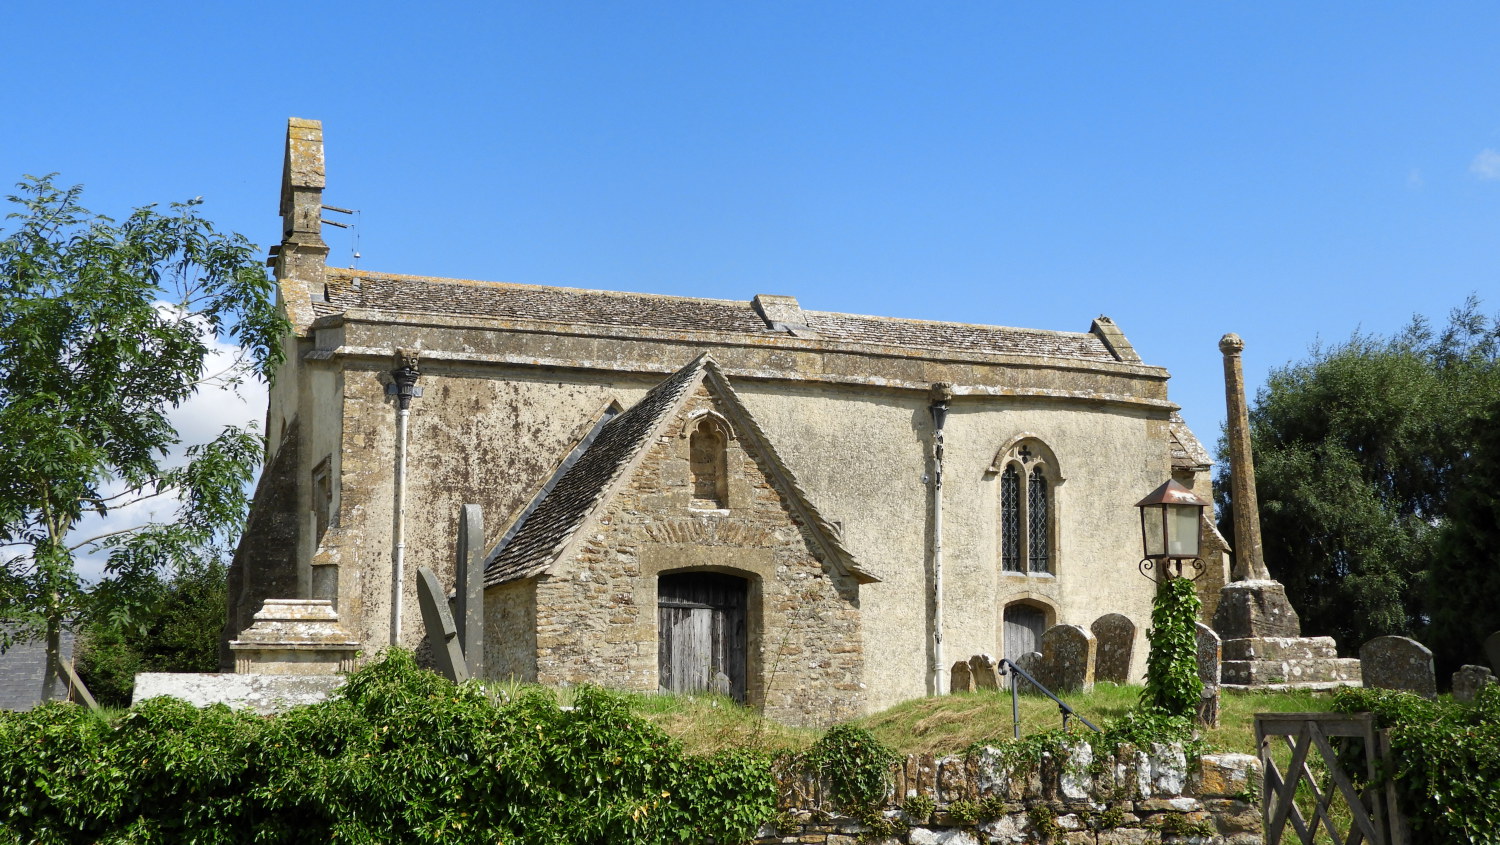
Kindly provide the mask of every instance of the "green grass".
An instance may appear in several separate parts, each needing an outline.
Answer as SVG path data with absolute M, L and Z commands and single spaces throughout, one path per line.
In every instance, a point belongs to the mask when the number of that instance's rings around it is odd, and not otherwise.
M 872 732 L 879 740 L 903 754 L 957 754 L 976 744 L 1004 742 L 1013 736 L 1012 703 L 1008 690 L 1001 690 L 914 699 L 853 721 Z M 785 726 L 721 696 L 626 694 L 633 711 L 661 727 L 695 753 L 708 753 L 729 749 L 757 749 L 771 752 L 798 751 L 807 748 L 823 733 L 818 730 Z M 1205 738 L 1215 749 L 1255 754 L 1253 715 L 1258 712 L 1316 712 L 1330 709 L 1331 694 L 1296 692 L 1223 693 L 1220 726 L 1205 732 Z M 1090 693 L 1061 696 L 1080 715 L 1102 728 L 1138 703 L 1142 687 L 1099 683 Z M 1063 724 L 1056 704 L 1041 695 L 1024 694 L 1019 703 L 1022 735 L 1057 729 Z M 571 690 L 564 688 L 553 691 L 562 705 L 571 703 Z M 520 695 L 526 685 L 495 685 L 510 695 Z M 1088 730 L 1074 719 L 1072 730 Z

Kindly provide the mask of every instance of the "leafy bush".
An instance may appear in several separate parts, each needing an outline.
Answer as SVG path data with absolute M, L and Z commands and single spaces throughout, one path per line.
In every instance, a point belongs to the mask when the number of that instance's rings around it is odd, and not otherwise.
M 211 556 L 166 578 L 153 571 L 112 579 L 96 588 L 93 598 L 95 608 L 81 634 L 78 650 L 78 672 L 97 700 L 106 706 L 127 707 L 131 701 L 135 674 L 142 672 L 214 672 L 218 670 L 218 643 L 226 612 L 226 571 L 223 562 Z
M 410 653 L 397 650 L 352 676 L 337 699 L 265 719 L 219 706 L 201 710 L 166 697 L 143 702 L 112 726 L 75 706 L 51 704 L 27 713 L 0 713 L 0 842 L 312 842 L 659 843 L 693 840 L 741 841 L 773 814 L 775 791 L 768 759 L 742 751 L 693 758 L 653 725 L 631 716 L 621 698 L 591 687 L 577 691 L 572 710 L 562 710 L 550 694 L 536 690 L 511 703 L 497 703 L 477 684 L 453 685 L 417 667 Z
M 847 724 L 834 726 L 801 757 L 805 764 L 822 772 L 829 780 L 834 802 L 839 807 L 851 810 L 869 807 L 884 799 L 889 788 L 891 766 L 900 758 L 896 752 L 880 742 L 866 729 Z
M 1394 778 L 1402 806 L 1410 820 L 1416 845 L 1460 843 L 1500 843 L 1500 685 L 1484 686 L 1473 704 L 1429 701 L 1412 693 L 1373 689 L 1346 689 L 1335 695 L 1334 707 L 1343 712 L 1374 712 L 1380 727 L 1389 729 L 1395 770 L 1382 773 Z

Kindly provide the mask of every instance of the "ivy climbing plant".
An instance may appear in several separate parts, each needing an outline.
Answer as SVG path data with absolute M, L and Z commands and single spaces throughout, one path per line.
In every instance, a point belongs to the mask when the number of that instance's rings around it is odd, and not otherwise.
M 1175 716 L 1191 717 L 1195 714 L 1203 686 L 1197 670 L 1195 626 L 1201 606 L 1193 582 L 1184 578 L 1171 578 L 1160 582 L 1153 604 L 1151 627 L 1148 632 L 1149 649 L 1146 684 L 1141 697 L 1141 705 Z

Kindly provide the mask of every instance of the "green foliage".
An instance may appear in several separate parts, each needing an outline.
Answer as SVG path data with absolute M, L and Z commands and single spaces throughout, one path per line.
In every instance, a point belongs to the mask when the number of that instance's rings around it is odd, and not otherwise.
M 650 723 L 632 716 L 621 698 L 595 688 L 578 689 L 572 710 L 563 710 L 549 694 L 534 692 L 500 705 L 475 684 L 456 686 L 417 668 L 409 652 L 395 651 L 352 676 L 339 698 L 267 720 L 217 706 L 201 710 L 168 698 L 143 702 L 112 727 L 77 707 L 49 704 L 25 714 L 0 713 L 0 842 L 358 842 L 666 843 L 688 841 L 742 841 L 774 813 L 775 789 L 766 757 L 740 752 L 692 757 Z
M 920 824 L 928 821 L 937 808 L 935 799 L 927 795 L 916 795 L 907 799 L 901 806 L 902 812 L 912 821 Z
M 1197 669 L 1195 625 L 1201 605 L 1192 581 L 1182 578 L 1172 578 L 1160 582 L 1153 604 L 1151 627 L 1148 632 L 1149 650 L 1146 683 L 1141 699 L 1142 705 L 1172 716 L 1190 716 L 1195 714 L 1203 687 Z
M 846 724 L 833 727 L 802 756 L 804 764 L 820 771 L 828 778 L 835 804 L 841 808 L 854 809 L 868 807 L 884 799 L 890 787 L 891 766 L 900 758 L 896 752 L 881 743 L 866 729 Z
M 226 614 L 226 569 L 220 560 L 211 558 L 168 579 L 150 571 L 129 579 L 116 579 L 101 586 L 93 597 L 97 612 L 92 615 L 78 642 L 77 670 L 95 697 L 103 706 L 127 707 L 131 700 L 135 673 L 144 672 L 216 672 L 218 667 L 218 639 Z M 118 606 L 129 612 L 111 613 Z
M 1500 398 L 1500 320 L 1481 317 L 1477 300 L 1469 299 L 1439 332 L 1419 317 L 1394 337 L 1356 334 L 1342 344 L 1314 347 L 1307 359 L 1273 371 L 1256 397 L 1250 416 L 1265 557 L 1272 575 L 1283 582 L 1308 634 L 1332 635 L 1348 650 L 1383 634 L 1420 635 L 1425 618 L 1461 613 L 1478 599 L 1469 577 L 1437 578 L 1443 524 L 1466 487 L 1493 504 L 1494 487 L 1475 484 L 1467 463 L 1480 421 Z M 1233 545 L 1232 506 L 1227 473 L 1215 484 L 1222 528 Z M 1480 570 L 1485 557 L 1448 560 L 1449 572 L 1465 574 Z M 1440 664 L 1453 662 L 1439 651 Z
M 191 445 L 181 463 L 167 460 L 179 440 L 168 415 L 207 383 L 234 385 L 249 377 L 266 377 L 279 363 L 279 337 L 287 327 L 274 303 L 273 289 L 253 246 L 238 235 L 222 234 L 196 213 L 195 202 L 173 205 L 168 213 L 141 207 L 122 222 L 91 214 L 79 204 L 81 188 L 56 188 L 48 177 L 21 182 L 9 231 L 0 231 L 0 549 L 0 619 L 21 626 L 22 635 L 55 637 L 63 619 L 90 612 L 86 587 L 73 568 L 76 553 L 105 554 L 112 575 L 185 567 L 215 542 L 222 543 L 240 527 L 248 504 L 246 490 L 264 449 L 259 435 L 230 426 L 209 442 Z M 173 520 L 153 521 L 83 540 L 72 533 L 86 513 L 103 517 L 150 499 L 179 503 Z M 244 353 L 222 372 L 205 373 L 212 339 L 233 339 Z
M 964 826 L 976 823 L 980 817 L 980 806 L 975 802 L 961 799 L 952 802 L 947 806 L 946 811 L 948 822 L 953 825 Z
M 1457 477 L 1447 504 L 1446 516 L 1429 569 L 1427 597 L 1430 626 L 1422 634 L 1423 642 L 1433 649 L 1440 677 L 1447 677 L 1462 664 L 1486 664 L 1481 644 L 1489 634 L 1500 629 L 1500 557 L 1500 395 L 1496 396 L 1486 409 L 1474 418 L 1467 441 L 1471 448 L 1456 463 Z
M 1380 727 L 1389 729 L 1395 770 L 1383 774 L 1394 778 L 1403 808 L 1411 821 L 1415 845 L 1462 843 L 1492 845 L 1500 842 L 1500 685 L 1484 686 L 1472 705 L 1445 701 L 1430 701 L 1412 693 L 1372 689 L 1346 689 L 1335 695 L 1334 706 L 1344 712 L 1375 712 Z

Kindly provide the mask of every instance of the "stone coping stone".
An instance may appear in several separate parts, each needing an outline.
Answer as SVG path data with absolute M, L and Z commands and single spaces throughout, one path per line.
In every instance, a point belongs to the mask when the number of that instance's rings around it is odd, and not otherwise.
M 1325 683 L 1348 681 L 1360 682 L 1362 678 L 1362 669 L 1360 661 L 1355 659 L 1315 659 L 1311 660 L 1278 660 L 1224 661 L 1222 665 L 1222 680 L 1227 685 L 1246 685 L 1259 687 L 1272 684 Z
M 141 673 L 136 675 L 132 704 L 160 696 L 174 697 L 199 707 L 222 703 L 234 709 L 249 709 L 261 715 L 271 715 L 295 707 L 324 701 L 346 681 L 345 675 L 285 675 L 230 673 Z
M 1332 637 L 1256 637 L 1224 640 L 1222 646 L 1223 660 L 1290 659 L 1333 659 L 1338 657 L 1336 642 Z

